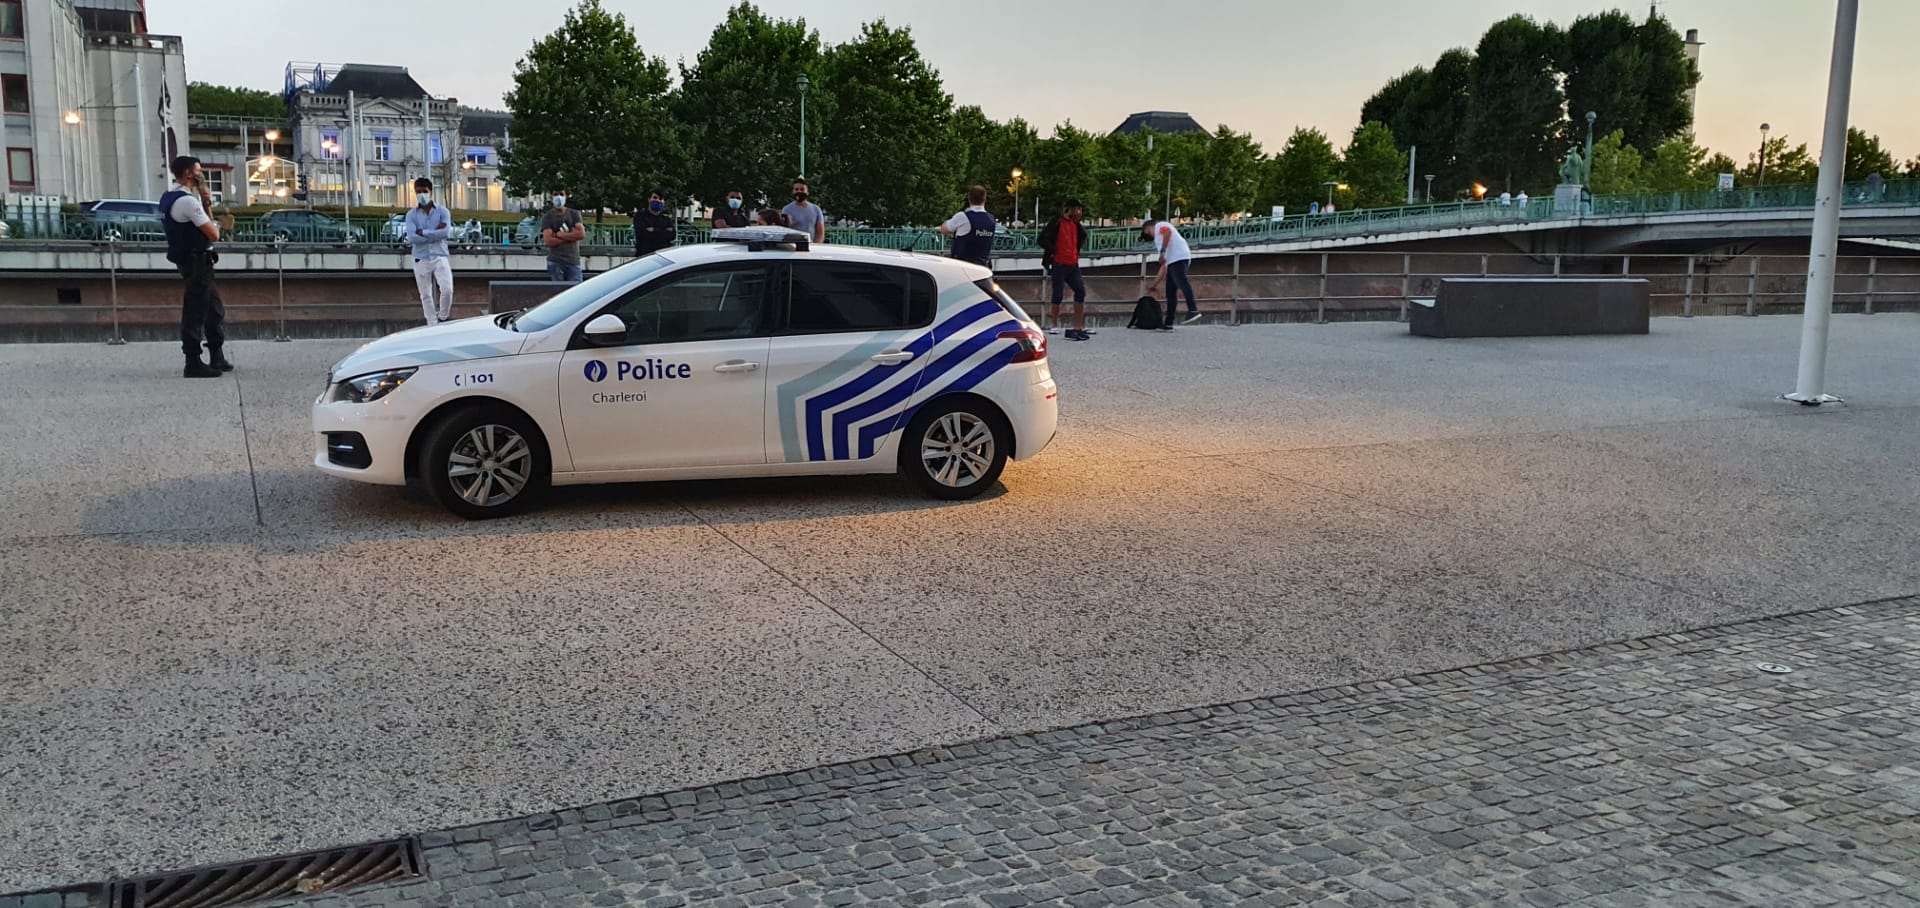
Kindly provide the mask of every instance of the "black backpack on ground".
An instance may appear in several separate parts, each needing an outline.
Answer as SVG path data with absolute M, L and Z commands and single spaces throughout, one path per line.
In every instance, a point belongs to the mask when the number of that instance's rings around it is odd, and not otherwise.
M 1160 311 L 1160 305 L 1157 299 L 1151 296 L 1141 296 L 1137 302 L 1133 315 L 1126 327 L 1150 330 L 1156 330 L 1163 326 Z

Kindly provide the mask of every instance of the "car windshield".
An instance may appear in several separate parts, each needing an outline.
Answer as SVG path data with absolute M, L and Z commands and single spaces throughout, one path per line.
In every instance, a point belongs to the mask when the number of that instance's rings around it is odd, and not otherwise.
M 659 271 L 673 263 L 664 256 L 654 253 L 594 277 L 565 290 L 514 319 L 510 326 L 519 332 L 532 333 L 547 330 L 581 311 L 606 299 L 606 295 L 615 288 Z

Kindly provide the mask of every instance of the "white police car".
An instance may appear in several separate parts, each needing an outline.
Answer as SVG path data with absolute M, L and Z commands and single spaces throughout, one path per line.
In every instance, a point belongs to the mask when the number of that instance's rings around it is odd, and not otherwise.
M 1030 458 L 1048 445 L 1056 430 L 1057 400 L 1043 333 L 980 266 L 940 257 L 845 246 L 811 246 L 804 236 L 778 227 L 716 231 L 717 243 L 673 248 L 642 258 L 563 291 L 536 308 L 403 331 L 367 344 L 335 365 L 312 413 L 320 471 L 380 485 L 417 481 L 450 510 L 472 519 L 510 514 L 534 504 L 549 484 L 789 475 L 904 473 L 937 498 L 968 499 L 994 484 L 1008 459 Z

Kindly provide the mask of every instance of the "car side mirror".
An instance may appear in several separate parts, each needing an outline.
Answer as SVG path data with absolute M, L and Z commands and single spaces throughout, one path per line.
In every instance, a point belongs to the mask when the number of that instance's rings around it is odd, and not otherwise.
M 584 338 L 590 343 L 599 346 L 613 346 L 623 344 L 626 340 L 627 326 L 618 316 L 608 313 L 597 316 L 588 322 L 583 329 Z

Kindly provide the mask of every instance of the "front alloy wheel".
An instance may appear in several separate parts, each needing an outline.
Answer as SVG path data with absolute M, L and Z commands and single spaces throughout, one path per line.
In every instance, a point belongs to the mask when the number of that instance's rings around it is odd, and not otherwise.
M 463 500 L 477 507 L 489 508 L 504 505 L 524 491 L 533 472 L 533 456 L 531 447 L 523 437 L 507 426 L 488 424 L 471 429 L 456 442 L 447 460 L 447 475 L 454 492 Z
M 534 423 L 515 409 L 496 405 L 475 405 L 448 414 L 429 429 L 419 445 L 413 473 L 436 501 L 454 513 L 474 520 L 515 514 L 536 505 L 550 484 L 550 459 L 543 437 Z

